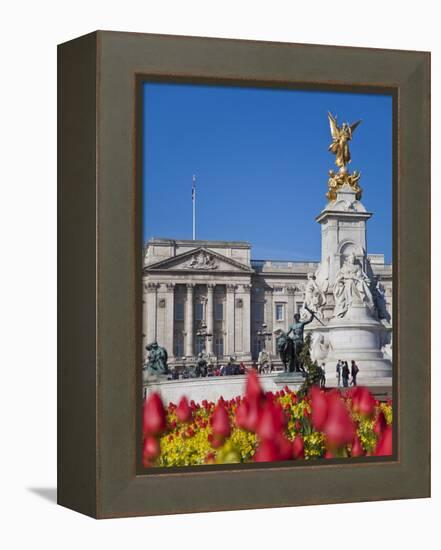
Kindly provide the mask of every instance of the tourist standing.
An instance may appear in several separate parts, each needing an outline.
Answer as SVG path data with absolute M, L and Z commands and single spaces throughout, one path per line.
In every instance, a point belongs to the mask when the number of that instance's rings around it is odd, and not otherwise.
M 322 363 L 321 368 L 320 383 L 320 387 L 325 388 L 326 382 L 326 378 L 325 363 Z
M 337 386 L 340 387 L 341 387 L 341 383 L 342 367 L 342 363 L 340 359 L 339 359 L 337 364 L 336 366 L 336 370 Z
M 356 381 L 357 375 L 359 371 L 359 368 L 353 359 L 351 362 L 351 373 L 352 379 L 351 383 L 354 387 L 355 386 L 357 385 Z
M 349 380 L 350 372 L 347 361 L 344 361 L 343 367 L 342 369 L 342 373 L 343 387 L 348 387 L 349 385 Z

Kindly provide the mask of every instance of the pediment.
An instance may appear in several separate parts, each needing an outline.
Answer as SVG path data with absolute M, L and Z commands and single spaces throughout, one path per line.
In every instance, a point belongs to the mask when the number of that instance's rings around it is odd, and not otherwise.
M 241 272 L 250 273 L 254 271 L 248 266 L 205 247 L 199 247 L 192 250 L 164 260 L 162 260 L 144 267 L 144 273 L 148 272 L 163 271 L 173 271 L 199 273 L 234 272 Z

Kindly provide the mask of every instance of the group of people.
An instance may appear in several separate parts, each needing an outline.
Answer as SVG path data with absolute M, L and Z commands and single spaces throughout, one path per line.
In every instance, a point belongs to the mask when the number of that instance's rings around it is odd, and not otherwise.
M 225 365 L 215 365 L 208 363 L 203 353 L 200 353 L 195 364 L 191 365 L 186 365 L 181 369 L 175 366 L 171 371 L 169 379 L 172 380 L 207 377 L 223 376 L 244 375 L 246 372 L 246 368 L 243 362 L 239 364 L 234 362 L 234 358 L 230 358 L 229 362 Z
M 336 373 L 337 383 L 338 387 L 348 387 L 349 385 L 356 386 L 357 384 L 357 376 L 359 372 L 359 368 L 353 359 L 351 362 L 351 367 L 349 367 L 347 361 L 338 360 L 336 367 Z

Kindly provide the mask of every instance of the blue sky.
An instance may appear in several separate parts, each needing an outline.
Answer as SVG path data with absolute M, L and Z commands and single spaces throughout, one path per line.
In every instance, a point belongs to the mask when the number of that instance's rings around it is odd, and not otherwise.
M 338 122 L 362 120 L 351 143 L 352 162 L 349 168 L 362 171 L 363 204 L 374 215 L 368 223 L 368 253 L 384 253 L 387 261 L 392 259 L 392 97 L 385 95 L 361 94 L 334 92 L 262 89 L 181 84 L 145 83 L 143 103 L 143 238 L 160 237 L 192 239 L 192 206 L 191 197 L 192 175 L 197 176 L 197 238 L 211 240 L 244 240 L 252 243 L 252 259 L 295 260 L 319 260 L 321 248 L 320 227 L 314 219 L 326 204 L 328 170 L 335 167 L 334 156 L 327 150 L 331 140 L 327 115 L 328 110 L 338 115 Z

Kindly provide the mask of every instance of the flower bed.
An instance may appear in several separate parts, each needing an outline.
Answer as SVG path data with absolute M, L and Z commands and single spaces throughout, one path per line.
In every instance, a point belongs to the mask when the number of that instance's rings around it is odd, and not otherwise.
M 204 400 L 200 403 L 188 402 L 184 396 L 178 404 L 170 403 L 165 408 L 158 393 L 152 393 L 144 403 L 143 440 L 143 463 L 145 467 L 167 467 L 233 463 L 259 462 L 369 456 L 384 456 L 392 454 L 392 402 L 377 402 L 365 387 L 356 387 L 343 393 L 338 390 L 323 390 L 314 385 L 305 397 L 286 388 L 276 393 L 262 391 L 257 374 L 253 370 L 247 378 L 245 395 L 228 401 L 221 398 L 215 403 Z

